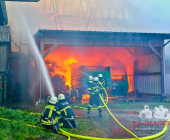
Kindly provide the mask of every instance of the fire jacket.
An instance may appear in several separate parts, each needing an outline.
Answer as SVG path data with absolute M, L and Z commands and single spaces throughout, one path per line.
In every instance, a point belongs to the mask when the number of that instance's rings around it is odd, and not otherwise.
M 94 81 L 90 80 L 88 82 L 88 88 L 87 88 L 89 93 L 91 94 L 93 89 L 93 82 Z
M 74 112 L 68 102 L 64 99 L 62 100 L 60 100 L 57 104 L 58 107 L 62 117 L 66 117 L 69 121 L 70 120 L 75 118 L 75 116 Z
M 93 89 L 92 94 L 98 94 L 99 90 L 99 85 L 98 81 L 94 81 L 96 82 L 93 82 Z
M 41 123 L 44 125 L 53 125 L 57 123 L 58 122 L 58 118 L 60 115 L 59 108 L 58 107 L 51 104 L 50 104 L 46 106 L 45 109 L 44 114 L 41 120 Z
M 101 86 L 99 83 L 99 90 L 103 90 L 103 88 L 107 88 L 107 81 L 103 78 L 99 78 L 99 82 L 103 85 Z M 102 88 L 102 86 L 103 86 L 103 87 Z

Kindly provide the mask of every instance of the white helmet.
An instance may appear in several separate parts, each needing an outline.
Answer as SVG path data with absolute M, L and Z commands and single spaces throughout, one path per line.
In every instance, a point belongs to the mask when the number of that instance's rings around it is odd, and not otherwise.
M 62 100 L 65 99 L 65 98 L 64 94 L 59 94 L 58 96 L 58 100 Z
M 94 77 L 94 81 L 99 81 L 99 78 L 98 77 Z
M 54 104 L 56 104 L 58 102 L 57 97 L 51 97 L 49 101 L 49 103 Z
M 89 80 L 93 80 L 93 78 L 90 74 L 89 79 Z
M 102 74 L 98 74 L 98 77 L 103 77 L 103 75 Z

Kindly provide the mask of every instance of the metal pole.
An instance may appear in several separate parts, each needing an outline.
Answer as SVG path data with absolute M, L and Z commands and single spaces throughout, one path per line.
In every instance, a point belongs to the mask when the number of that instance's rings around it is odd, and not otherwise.
M 43 99 L 44 95 L 44 81 L 42 80 L 44 80 L 42 75 L 41 68 L 39 65 L 40 71 L 40 99 Z M 40 52 L 42 56 L 43 59 L 44 56 L 44 44 L 43 39 L 41 36 L 40 45 Z
M 161 51 L 162 59 L 160 60 L 161 62 L 161 101 L 165 100 L 164 99 L 163 96 L 165 96 L 164 85 L 164 77 L 165 79 L 164 74 L 164 49 L 165 48 L 161 47 Z
M 166 95 L 165 90 L 165 60 L 164 55 L 165 57 L 165 52 L 163 51 L 165 51 L 164 47 L 161 47 L 162 58 L 161 62 L 162 70 L 161 69 L 162 75 L 161 73 L 162 77 L 162 96 L 165 96 Z

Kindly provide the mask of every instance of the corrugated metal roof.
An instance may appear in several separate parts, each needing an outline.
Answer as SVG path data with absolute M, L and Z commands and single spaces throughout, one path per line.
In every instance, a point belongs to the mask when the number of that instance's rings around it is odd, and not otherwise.
M 8 26 L 0 26 L 0 42 L 5 42 L 3 43 L 8 42 L 10 42 L 10 38 L 11 40 L 10 35 L 10 27 Z
M 58 36 L 62 36 L 79 37 L 87 37 L 87 38 L 91 37 L 95 37 L 110 38 L 121 38 L 138 39 L 145 39 L 149 38 L 156 39 L 170 39 L 170 34 L 164 33 L 152 33 L 136 32 L 112 32 L 104 31 L 106 32 L 100 31 L 87 31 L 71 30 L 53 30 L 39 29 L 34 36 L 34 37 L 38 37 L 42 36 L 47 37 Z

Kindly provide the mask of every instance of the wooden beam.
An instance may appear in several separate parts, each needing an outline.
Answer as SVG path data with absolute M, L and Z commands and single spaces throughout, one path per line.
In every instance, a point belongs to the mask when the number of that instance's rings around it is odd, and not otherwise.
M 149 42 L 148 45 L 155 54 L 161 61 L 163 58 L 159 52 L 154 48 L 151 42 Z
M 133 56 L 135 54 L 132 52 L 131 51 L 128 47 L 124 47 L 124 48 L 129 54 Z
M 21 49 L 11 38 L 12 43 L 19 49 L 20 52 L 21 50 Z
M 93 36 L 88 38 L 79 38 L 79 37 L 77 34 L 74 38 L 73 37 L 62 37 L 58 38 L 58 36 L 55 38 L 44 38 L 44 44 L 47 45 L 51 45 L 56 44 L 70 46 L 113 46 L 120 47 L 148 47 L 149 40 L 137 40 L 135 41 L 131 40 L 123 39 L 107 38 L 109 39 L 101 38 L 95 39 Z M 154 47 L 159 47 L 163 46 L 163 43 L 161 41 L 157 40 L 152 43 L 154 43 Z
M 44 54 L 43 58 L 44 58 L 55 49 L 58 45 L 59 44 L 55 44 Z

